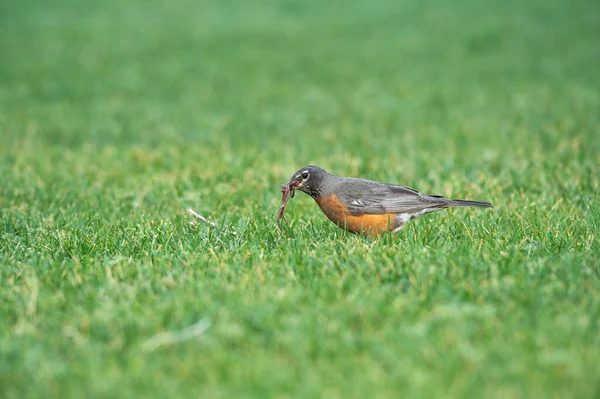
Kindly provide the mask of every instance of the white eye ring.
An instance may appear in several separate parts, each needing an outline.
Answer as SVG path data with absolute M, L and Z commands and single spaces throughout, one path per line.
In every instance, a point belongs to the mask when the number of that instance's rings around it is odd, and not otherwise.
M 301 177 L 305 180 L 308 179 L 309 175 L 308 171 L 304 170 L 306 171 L 304 171 L 301 173 Z

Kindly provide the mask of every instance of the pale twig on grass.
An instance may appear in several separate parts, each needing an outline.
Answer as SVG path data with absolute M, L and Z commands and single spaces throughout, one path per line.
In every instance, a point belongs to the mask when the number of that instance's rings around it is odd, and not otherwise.
M 170 345 L 196 338 L 203 334 L 210 326 L 210 322 L 205 319 L 202 319 L 195 324 L 176 331 L 169 331 L 157 334 L 146 340 L 141 347 L 144 352 L 150 352 L 166 345 Z
M 214 223 L 209 221 L 208 219 L 194 211 L 192 208 L 188 208 L 187 211 L 193 216 L 202 222 L 209 225 L 214 228 L 215 228 L 218 226 Z M 230 232 L 231 235 L 236 236 L 237 236 L 237 233 L 235 232 Z
M 188 212 L 193 216 L 204 223 L 208 224 L 212 227 L 216 227 L 216 224 L 212 222 L 211 222 L 203 216 L 194 211 L 192 208 L 187 208 Z

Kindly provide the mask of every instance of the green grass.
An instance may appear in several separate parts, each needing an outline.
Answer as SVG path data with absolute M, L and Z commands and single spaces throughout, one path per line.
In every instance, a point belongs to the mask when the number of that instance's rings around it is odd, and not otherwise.
M 27 1 L 0 4 L 0 396 L 10 398 L 41 397 L 270 397 L 593 398 L 600 394 L 600 182 L 600 9 L 594 1 L 346 1 L 115 1 Z M 345 233 L 326 220 L 309 197 L 298 193 L 285 210 L 291 226 L 281 233 L 274 226 L 280 186 L 301 166 L 315 163 L 337 174 L 405 184 L 427 193 L 493 201 L 494 210 L 462 209 L 423 216 L 396 235 L 375 240 Z M 147 350 L 147 341 L 157 334 L 183 329 L 203 319 L 211 325 L 200 337 Z M 189 206 L 220 225 L 220 229 L 197 223 L 185 212 Z

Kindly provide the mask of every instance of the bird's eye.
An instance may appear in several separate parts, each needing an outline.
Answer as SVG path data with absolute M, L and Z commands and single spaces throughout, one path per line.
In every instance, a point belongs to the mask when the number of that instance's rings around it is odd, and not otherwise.
M 308 178 L 309 174 L 307 171 L 303 171 L 301 175 L 302 178 L 306 180 Z

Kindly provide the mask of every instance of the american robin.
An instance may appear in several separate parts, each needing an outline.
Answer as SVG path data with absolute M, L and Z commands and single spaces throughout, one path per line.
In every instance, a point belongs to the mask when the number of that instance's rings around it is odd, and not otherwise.
M 364 233 L 370 235 L 374 235 L 388 231 L 397 232 L 409 221 L 424 214 L 434 212 L 445 208 L 470 206 L 492 208 L 492 204 L 487 202 L 447 199 L 438 195 L 424 195 L 413 189 L 405 186 L 377 182 L 369 180 L 334 176 L 318 166 L 311 165 L 302 168 L 294 174 L 287 186 L 298 189 L 312 197 L 326 216 L 334 223 L 340 227 L 354 233 Z

